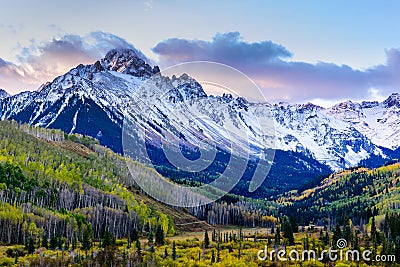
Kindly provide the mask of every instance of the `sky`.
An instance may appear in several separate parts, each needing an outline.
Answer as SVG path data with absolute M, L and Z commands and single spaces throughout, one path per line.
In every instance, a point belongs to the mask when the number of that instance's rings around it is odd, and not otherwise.
M 200 60 L 212 61 L 229 65 L 241 71 L 255 81 L 269 102 L 285 101 L 295 103 L 311 102 L 325 106 L 344 100 L 382 100 L 400 88 L 400 18 L 400 1 L 363 1 L 359 0 L 293 1 L 286 0 L 274 1 L 162 1 L 152 0 L 132 1 L 78 0 L 62 1 L 41 0 L 35 1 L 16 1 L 1 1 L 0 32 L 0 87 L 12 94 L 27 90 L 35 90 L 42 84 L 53 79 L 79 64 L 93 63 L 112 48 L 132 48 L 142 52 L 149 62 L 165 68 L 178 63 Z

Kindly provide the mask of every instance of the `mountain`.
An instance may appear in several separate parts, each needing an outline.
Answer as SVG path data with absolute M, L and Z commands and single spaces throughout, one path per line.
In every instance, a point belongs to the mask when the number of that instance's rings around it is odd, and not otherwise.
M 324 108 L 312 104 L 290 105 L 282 103 L 275 105 L 273 111 L 276 119 L 277 145 L 277 149 L 296 151 L 312 157 L 336 170 L 357 165 L 362 160 L 374 155 L 385 156 L 381 149 L 378 147 L 352 125 L 344 121 L 329 115 Z
M 349 123 L 354 126 L 357 130 L 371 140 L 376 145 L 394 150 L 400 147 L 400 93 L 394 93 L 381 103 L 375 102 L 370 102 L 354 103 L 350 101 L 338 104 L 327 110 L 326 113 Z
M 5 90 L 1 89 L 0 90 L 0 99 L 2 99 L 6 98 L 10 96 Z
M 97 138 L 104 145 L 119 153 L 123 152 L 122 141 L 122 131 L 125 117 L 134 123 L 135 130 L 145 131 L 147 141 L 156 151 L 161 148 L 161 140 L 168 135 L 167 142 L 177 139 L 182 146 L 198 154 L 198 147 L 192 144 L 201 143 L 206 137 L 214 142 L 219 150 L 242 156 L 249 154 L 254 161 L 272 154 L 265 153 L 271 146 L 277 149 L 282 158 L 291 159 L 285 162 L 274 162 L 273 166 L 289 168 L 294 164 L 300 163 L 289 176 L 293 177 L 311 170 L 317 175 L 330 169 L 337 170 L 357 165 L 361 161 L 371 157 L 388 158 L 387 153 L 381 147 L 396 148 L 400 146 L 398 137 L 399 114 L 398 95 L 393 95 L 383 103 L 367 102 L 360 104 L 340 104 L 330 109 L 326 109 L 310 104 L 295 105 L 285 104 L 251 103 L 240 97 L 236 98 L 228 94 L 220 96 L 208 96 L 198 82 L 186 74 L 180 76 L 166 77 L 159 74 L 159 68 L 150 66 L 132 50 L 111 50 L 105 57 L 90 65 L 80 65 L 34 92 L 25 92 L 0 100 L 0 118 L 25 122 L 32 125 L 63 130 L 68 133 L 79 133 Z M 261 129 L 257 122 L 269 118 L 268 127 Z M 389 137 L 391 145 L 383 145 Z M 288 180 L 287 176 L 280 179 Z M 384 136 L 377 135 L 382 132 Z

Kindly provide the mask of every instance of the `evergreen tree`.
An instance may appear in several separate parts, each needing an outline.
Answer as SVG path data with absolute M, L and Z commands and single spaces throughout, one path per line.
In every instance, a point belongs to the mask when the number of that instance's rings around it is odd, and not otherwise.
M 209 235 L 208 237 L 208 232 L 206 229 L 204 237 L 204 244 L 205 248 L 208 248 L 210 244 Z
M 298 233 L 298 225 L 296 220 L 294 216 L 290 216 L 289 219 L 289 220 L 292 230 L 293 233 Z
M 34 241 L 33 237 L 29 237 L 27 245 L 27 250 L 29 254 L 33 254 L 33 253 L 35 250 Z
M 348 241 L 352 240 L 351 239 L 351 229 L 350 224 L 348 220 L 345 220 L 344 226 L 343 229 L 343 238 Z
M 105 248 L 111 246 L 115 246 L 116 242 L 115 238 L 108 230 L 108 228 L 104 233 L 102 239 L 102 247 Z
M 41 244 L 41 246 L 47 249 L 48 247 L 48 242 L 46 234 L 43 234 Z
M 360 249 L 359 244 L 359 239 L 358 234 L 359 236 L 360 232 L 359 230 L 356 230 L 354 234 L 354 238 L 353 247 L 354 250 L 358 250 Z
M 82 243 L 82 250 L 84 250 L 87 257 L 87 253 L 92 247 L 92 242 L 93 232 L 92 225 L 89 223 L 86 227 L 83 234 Z
M 50 249 L 54 250 L 58 248 L 59 240 L 58 242 L 58 237 L 56 236 L 52 236 L 50 239 Z
M 339 225 L 340 224 L 337 224 L 334 231 L 332 239 L 332 244 L 336 249 L 337 245 L 337 241 L 343 237 L 341 229 Z
M 212 241 L 215 242 L 216 242 L 216 232 L 214 228 L 213 230 L 212 237 Z
M 154 240 L 153 236 L 153 232 L 151 231 L 150 230 L 148 237 L 148 244 L 151 245 L 153 244 Z
M 377 247 L 378 242 L 377 238 L 378 240 L 378 235 L 376 226 L 375 217 L 372 217 L 371 222 L 371 234 L 370 232 L 371 240 L 372 242 L 374 247 Z
M 377 239 L 378 235 L 376 227 L 375 219 L 374 215 L 371 220 L 371 231 L 370 235 L 372 243 L 372 256 L 370 257 L 374 258 L 376 257 L 378 246 L 378 241 Z
M 330 239 L 328 231 L 326 230 L 324 239 L 324 243 L 327 247 L 330 243 Z
M 213 249 L 212 251 L 211 260 L 211 264 L 215 263 L 215 254 Z
M 282 225 L 283 231 L 283 237 L 287 239 L 288 243 L 288 245 L 294 245 L 294 236 L 293 234 L 292 227 L 287 217 L 285 215 L 283 222 L 283 227 Z
M 155 238 L 155 243 L 158 245 L 164 245 L 165 241 L 164 243 L 164 232 L 161 225 L 158 225 L 156 229 Z
M 172 252 L 172 259 L 175 260 L 176 260 L 177 256 L 176 247 L 175 241 L 173 241 Z
M 136 229 L 137 228 L 132 227 L 131 231 L 130 232 L 130 240 L 131 242 L 135 242 L 139 237 L 138 233 Z
M 220 262 L 220 245 L 218 242 L 217 247 L 217 260 L 216 258 L 217 262 Z
M 139 239 L 137 239 L 136 242 L 136 247 L 137 253 L 139 256 L 140 258 L 141 254 L 141 244 Z
M 281 228 L 277 227 L 274 239 L 275 239 L 274 242 L 274 244 L 276 247 L 280 245 L 280 240 L 281 238 L 280 233 L 280 229 Z

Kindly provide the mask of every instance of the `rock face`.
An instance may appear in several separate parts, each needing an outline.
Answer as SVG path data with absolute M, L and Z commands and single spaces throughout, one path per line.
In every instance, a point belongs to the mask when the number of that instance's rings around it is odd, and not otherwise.
M 400 148 L 400 94 L 394 93 L 381 103 L 375 102 L 371 102 L 353 103 L 350 101 L 338 104 L 331 108 L 326 110 L 326 114 L 342 120 L 351 124 L 352 126 L 369 139 L 376 145 L 394 150 Z
M 95 66 L 101 70 L 105 70 L 114 71 L 125 74 L 130 75 L 137 77 L 148 78 L 155 74 L 159 73 L 160 71 L 158 67 L 153 68 L 142 59 L 132 50 L 127 49 L 125 50 L 121 50 L 113 49 L 107 53 L 105 57 L 98 62 L 100 63 L 95 63 Z M 100 66 L 103 68 L 101 69 Z
M 99 139 L 101 143 L 118 152 L 122 152 L 121 135 L 124 118 L 133 97 L 140 99 L 139 107 L 129 116 L 148 132 L 150 136 L 160 136 L 162 130 L 176 136 L 184 143 L 195 143 L 200 139 L 206 137 L 215 141 L 221 149 L 228 150 L 231 140 L 239 147 L 245 142 L 241 139 L 242 132 L 248 132 L 252 156 L 259 157 L 265 141 L 270 137 L 263 135 L 256 123 L 256 117 L 262 118 L 272 113 L 276 134 L 274 140 L 276 149 L 301 153 L 326 165 L 335 170 L 356 165 L 362 160 L 374 155 L 385 157 L 379 146 L 394 149 L 400 147 L 400 113 L 399 94 L 394 94 L 381 103 L 375 102 L 355 103 L 348 101 L 327 109 L 312 104 L 294 105 L 285 104 L 251 103 L 243 98 L 235 98 L 228 94 L 221 96 L 208 96 L 196 80 L 185 74 L 180 76 L 164 77 L 159 74 L 159 68 L 150 66 L 132 50 L 111 50 L 105 57 L 91 65 L 80 65 L 34 92 L 26 92 L 13 96 L 3 97 L 0 90 L 0 119 L 9 119 L 49 128 L 58 128 L 68 133 L 79 133 L 89 135 Z M 189 120 L 194 117 L 198 118 L 207 117 L 211 120 Z M 228 136 L 225 130 L 228 126 L 232 133 Z M 182 124 L 190 127 L 177 130 Z
M 5 90 L 1 89 L 0 90 L 0 99 L 6 98 L 10 96 Z

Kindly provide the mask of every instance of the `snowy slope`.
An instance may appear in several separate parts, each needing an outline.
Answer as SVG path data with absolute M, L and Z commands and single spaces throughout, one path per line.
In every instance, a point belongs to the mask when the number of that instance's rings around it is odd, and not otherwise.
M 277 144 L 278 149 L 300 152 L 312 157 L 336 170 L 345 167 L 353 166 L 362 160 L 367 158 L 371 155 L 379 155 L 383 152 L 378 148 L 366 137 L 362 134 L 349 123 L 331 116 L 327 115 L 324 109 L 313 104 L 295 105 L 280 104 L 275 106 L 274 112 L 276 120 Z
M 326 113 L 337 118 L 350 123 L 360 132 L 370 139 L 374 144 L 394 150 L 400 147 L 400 94 L 394 93 L 381 103 L 375 102 L 370 102 L 354 103 L 350 101 L 338 104 L 327 110 Z
M 187 146 L 198 143 L 205 138 L 210 139 L 222 149 L 241 155 L 249 154 L 254 157 L 263 157 L 263 149 L 271 146 L 279 150 L 299 152 L 329 166 L 335 170 L 352 166 L 373 155 L 383 155 L 377 145 L 385 146 L 385 140 L 390 140 L 390 148 L 400 147 L 399 132 L 399 109 L 398 95 L 393 95 L 384 103 L 342 103 L 328 110 L 311 104 L 300 105 L 278 104 L 274 105 L 250 103 L 242 98 L 235 98 L 230 95 L 216 96 L 208 96 L 197 81 L 185 74 L 179 77 L 164 77 L 158 74 L 158 67 L 152 67 L 141 59 L 131 50 L 112 50 L 102 59 L 91 65 L 80 65 L 34 92 L 26 92 L 0 100 L 0 119 L 12 119 L 44 127 L 59 128 L 68 133 L 81 133 L 96 137 L 104 144 L 118 152 L 122 152 L 121 135 L 124 118 L 128 118 L 135 122 L 137 127 L 144 130 L 154 145 L 160 145 L 159 141 L 162 136 L 174 136 Z M 267 122 L 260 127 L 259 121 Z M 271 115 L 271 120 L 264 120 Z

